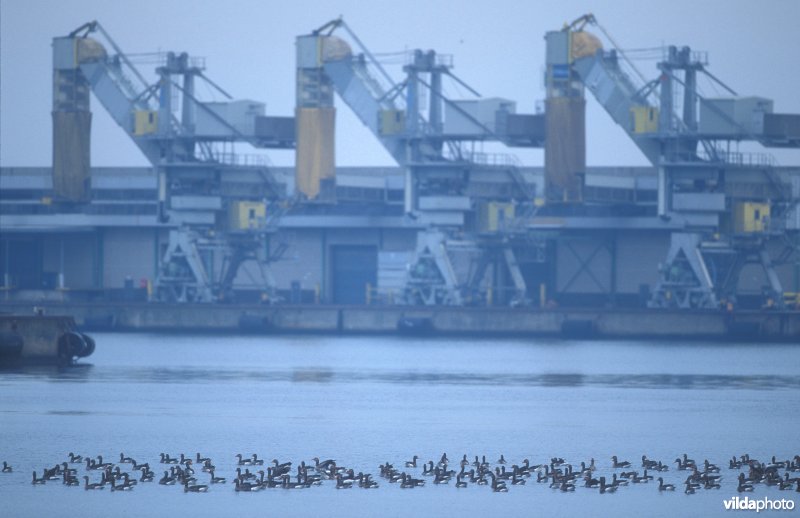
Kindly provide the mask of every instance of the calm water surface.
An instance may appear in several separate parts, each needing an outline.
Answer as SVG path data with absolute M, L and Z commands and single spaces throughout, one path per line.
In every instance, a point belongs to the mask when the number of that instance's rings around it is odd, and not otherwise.
M 727 458 L 747 452 L 758 458 L 788 458 L 800 452 L 800 347 L 792 345 L 742 345 L 487 339 L 404 339 L 393 337 L 287 337 L 96 334 L 98 349 L 87 365 L 61 372 L 54 369 L 0 370 L 0 458 L 14 466 L 14 474 L 0 474 L 0 500 L 10 516 L 42 516 L 57 512 L 72 516 L 265 516 L 270 515 L 387 516 L 519 513 L 526 515 L 704 516 L 725 514 L 721 501 L 735 494 L 737 471 L 727 471 Z M 668 462 L 683 453 L 723 465 L 723 488 L 691 495 L 658 493 L 656 483 L 628 487 L 608 496 L 581 487 L 567 495 L 532 481 L 499 495 L 484 487 L 433 486 L 404 491 L 379 477 L 378 465 L 388 461 L 400 466 L 415 453 L 423 460 L 438 459 L 444 451 L 452 460 L 484 454 L 492 462 L 502 453 L 510 462 L 542 463 L 557 455 L 575 464 L 595 458 L 601 475 L 611 476 L 611 454 L 634 462 L 643 455 Z M 88 492 L 53 481 L 41 487 L 30 484 L 31 472 L 65 460 L 68 451 L 117 460 L 120 452 L 151 464 L 159 477 L 158 453 L 211 456 L 220 476 L 233 477 L 237 453 L 297 462 L 319 456 L 374 475 L 380 489 L 336 491 L 331 483 L 301 491 L 270 490 L 253 494 L 235 494 L 231 485 L 213 486 L 208 494 L 184 494 L 180 488 L 141 483 L 132 493 Z M 800 506 L 800 495 L 758 485 L 754 497 L 791 498 Z M 668 482 L 680 483 L 687 475 L 673 469 L 664 475 Z M 208 477 L 197 470 L 200 483 Z

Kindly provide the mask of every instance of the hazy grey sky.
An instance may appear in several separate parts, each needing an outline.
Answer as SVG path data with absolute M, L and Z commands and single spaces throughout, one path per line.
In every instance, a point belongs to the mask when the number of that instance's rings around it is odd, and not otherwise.
M 51 164 L 51 38 L 67 34 L 86 21 L 99 20 L 125 52 L 182 51 L 207 58 L 206 74 L 237 98 L 265 101 L 269 115 L 291 115 L 294 107 L 294 39 L 341 14 L 372 52 L 386 52 L 420 48 L 454 55 L 456 73 L 484 95 L 505 97 L 517 101 L 518 112 L 533 113 L 536 102 L 543 98 L 544 34 L 587 12 L 593 12 L 622 48 L 645 48 L 666 44 L 687 45 L 710 53 L 710 70 L 742 94 L 773 98 L 776 112 L 800 113 L 800 62 L 797 29 L 800 18 L 800 0 L 682 0 L 558 1 L 508 0 L 474 1 L 467 0 L 341 1 L 153 0 L 121 1 L 95 0 L 0 0 L 0 163 L 4 166 L 43 166 Z M 591 97 L 587 113 L 588 165 L 646 165 L 644 157 Z M 394 162 L 343 103 L 337 101 L 337 163 L 341 165 L 390 165 Z M 148 165 L 143 156 L 93 98 L 92 164 L 98 166 Z M 542 165 L 542 151 L 511 150 L 527 165 Z M 782 165 L 800 164 L 800 151 L 771 151 Z M 292 165 L 292 152 L 269 152 L 274 164 Z M 656 77 L 655 62 L 639 62 L 646 77 Z M 148 77 L 154 77 L 153 67 L 141 67 Z M 761 150 L 756 144 L 745 150 Z

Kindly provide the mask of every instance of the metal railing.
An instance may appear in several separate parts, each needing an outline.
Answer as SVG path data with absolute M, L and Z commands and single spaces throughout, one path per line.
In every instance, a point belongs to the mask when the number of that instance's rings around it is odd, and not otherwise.
M 266 155 L 250 154 L 244 154 L 228 152 L 212 152 L 210 156 L 212 160 L 221 164 L 248 167 L 271 167 L 272 163 Z
M 487 286 L 471 291 L 464 288 L 463 300 L 465 305 L 469 306 L 490 307 L 494 306 L 503 307 L 522 305 L 530 305 L 532 301 L 527 299 L 520 300 L 520 295 L 517 289 L 513 287 L 497 287 Z M 394 289 L 381 288 L 366 283 L 365 288 L 365 305 L 379 306 L 410 305 L 406 298 L 406 292 L 404 288 Z
M 459 158 L 473 163 L 478 165 L 502 167 L 520 167 L 521 163 L 517 156 L 512 154 L 499 153 L 471 152 L 461 153 Z
M 168 61 L 168 56 L 169 52 L 163 51 L 156 52 L 130 53 L 126 55 L 131 63 L 142 65 L 153 65 L 157 67 L 165 66 Z M 197 56 L 189 56 L 188 61 L 188 66 L 202 70 L 206 69 L 206 58 Z
M 717 151 L 712 154 L 705 151 L 700 151 L 699 156 L 702 160 L 710 162 L 721 162 L 731 166 L 746 167 L 773 167 L 777 166 L 777 162 L 773 155 L 766 153 L 740 152 L 724 151 Z

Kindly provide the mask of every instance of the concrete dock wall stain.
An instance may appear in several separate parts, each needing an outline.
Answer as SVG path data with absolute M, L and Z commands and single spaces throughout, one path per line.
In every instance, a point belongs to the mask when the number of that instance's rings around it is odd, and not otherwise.
M 14 315 L 0 317 L 0 330 L 15 333 L 22 337 L 24 344 L 21 353 L 21 357 L 26 360 L 37 361 L 54 361 L 58 355 L 58 341 L 62 334 L 75 328 L 75 324 L 72 319 L 58 316 L 24 316 Z

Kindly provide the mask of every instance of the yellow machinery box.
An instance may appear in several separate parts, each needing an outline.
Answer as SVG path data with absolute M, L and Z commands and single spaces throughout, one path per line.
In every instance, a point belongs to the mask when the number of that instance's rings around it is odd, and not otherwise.
M 734 231 L 737 233 L 753 233 L 764 232 L 767 228 L 770 216 L 770 207 L 769 203 L 759 202 L 739 202 L 735 204 L 734 217 Z
M 478 222 L 479 232 L 496 232 L 505 228 L 514 217 L 515 210 L 513 204 L 504 202 L 486 202 L 479 205 Z
M 266 207 L 263 202 L 243 201 L 235 201 L 230 203 L 229 210 L 229 231 L 256 229 L 262 227 L 265 223 L 266 211 Z
M 140 110 L 134 112 L 134 134 L 138 136 L 154 133 L 158 130 L 158 112 L 149 110 Z
M 400 110 L 382 110 L 380 113 L 380 133 L 383 135 L 394 135 L 403 133 L 405 129 L 405 112 Z
M 649 133 L 658 132 L 659 112 L 657 108 L 645 106 L 636 106 L 631 108 L 633 119 L 634 133 Z

